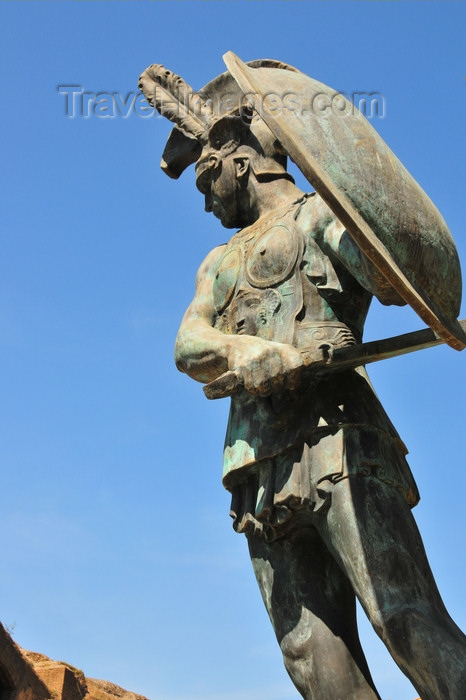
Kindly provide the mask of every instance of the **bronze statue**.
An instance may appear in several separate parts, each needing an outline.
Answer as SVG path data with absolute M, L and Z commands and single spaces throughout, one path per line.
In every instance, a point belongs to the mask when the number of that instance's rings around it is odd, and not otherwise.
M 195 94 L 185 81 L 156 64 L 141 74 L 140 85 L 150 103 L 175 123 L 163 156 L 162 167 L 172 177 L 178 177 L 189 164 L 196 163 L 196 186 L 205 196 L 205 207 L 227 228 L 239 229 L 226 244 L 213 249 L 199 269 L 195 296 L 181 324 L 175 349 L 177 368 L 204 384 L 210 397 L 232 394 L 225 446 L 223 483 L 232 495 L 231 513 L 236 531 L 246 534 L 254 570 L 291 679 L 306 700 L 379 699 L 358 639 L 355 605 L 356 595 L 376 631 L 423 700 L 463 700 L 466 696 L 466 638 L 448 615 L 434 581 L 411 509 L 420 497 L 405 457 L 407 450 L 377 398 L 362 364 L 406 349 L 407 338 L 388 347 L 362 343 L 363 324 L 373 295 L 384 304 L 410 304 L 440 337 L 458 350 L 466 346 L 464 327 L 457 321 L 461 292 L 459 264 L 452 239 L 435 207 L 364 119 L 341 102 L 339 110 L 274 114 L 267 101 L 271 88 L 290 106 L 289 95 L 320 94 L 334 99 L 336 93 L 285 64 L 269 60 L 243 64 L 231 54 L 225 58 L 229 69 Z M 286 171 L 286 155 L 292 155 L 317 191 L 303 194 Z M 418 345 L 436 341 L 432 331 L 425 331 Z

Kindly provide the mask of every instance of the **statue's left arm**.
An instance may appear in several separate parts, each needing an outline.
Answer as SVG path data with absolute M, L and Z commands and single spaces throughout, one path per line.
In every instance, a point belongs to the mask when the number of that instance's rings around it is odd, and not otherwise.
M 315 222 L 314 226 L 317 231 L 316 238 L 324 251 L 337 257 L 340 262 L 348 269 L 360 285 L 377 297 L 380 302 L 385 305 L 405 305 L 406 303 L 394 289 L 384 276 L 367 257 L 355 242 L 344 226 L 336 217 L 324 201 L 317 194 L 316 199 L 313 203 Z

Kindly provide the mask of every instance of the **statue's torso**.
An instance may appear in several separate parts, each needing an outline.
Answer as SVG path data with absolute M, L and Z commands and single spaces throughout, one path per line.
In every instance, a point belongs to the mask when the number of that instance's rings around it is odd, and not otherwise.
M 218 316 L 216 327 L 223 332 L 231 334 L 247 334 L 304 348 L 312 345 L 325 336 L 337 346 L 354 343 L 361 340 L 363 324 L 372 295 L 364 290 L 336 259 L 332 259 L 320 247 L 315 237 L 316 231 L 311 230 L 313 198 L 307 197 L 239 232 L 228 243 L 219 264 L 214 283 L 214 302 Z
M 246 334 L 304 349 L 324 343 L 339 347 L 361 341 L 363 326 L 372 295 L 361 286 L 332 252 L 323 249 L 319 228 L 314 228 L 313 209 L 317 197 L 307 196 L 286 209 L 279 211 L 234 235 L 225 248 L 217 269 L 213 287 L 214 302 L 217 314 L 215 327 L 226 334 Z M 313 380 L 305 378 L 297 391 L 287 391 L 267 397 L 252 396 L 245 391 L 235 394 L 232 399 L 224 453 L 224 485 L 231 489 L 255 466 L 306 443 L 314 456 L 313 472 L 317 481 L 330 475 L 343 474 L 354 465 L 367 465 L 368 460 L 378 468 L 383 468 L 388 453 L 394 450 L 403 462 L 406 450 L 372 389 L 364 369 L 360 368 Z

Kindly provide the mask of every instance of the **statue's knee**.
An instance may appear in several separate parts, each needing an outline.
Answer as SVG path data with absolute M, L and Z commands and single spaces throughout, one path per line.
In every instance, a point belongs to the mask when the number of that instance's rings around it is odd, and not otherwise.
M 280 646 L 283 656 L 283 661 L 286 669 L 293 682 L 305 700 L 312 700 L 317 697 L 325 697 L 321 694 L 321 688 L 318 672 L 316 675 L 316 668 L 315 664 L 316 660 L 311 652 L 311 644 L 309 638 L 305 639 L 295 639 L 292 634 L 289 634 L 281 641 Z
M 411 639 L 421 636 L 433 625 L 427 610 L 417 606 L 407 605 L 406 606 L 394 608 L 386 611 L 378 617 L 373 626 L 378 635 L 391 646 L 409 646 Z
M 329 661 L 329 657 L 339 654 L 341 640 L 325 627 L 319 628 L 311 627 L 311 630 L 296 629 L 289 633 L 281 640 L 280 645 L 285 665 L 288 670 L 302 666 L 307 667 L 307 674 L 312 676 L 317 668 L 324 668 Z
M 284 637 L 280 643 L 280 647 L 285 661 L 285 665 L 295 663 L 312 657 L 311 650 L 311 642 L 309 636 L 297 635 L 290 633 Z

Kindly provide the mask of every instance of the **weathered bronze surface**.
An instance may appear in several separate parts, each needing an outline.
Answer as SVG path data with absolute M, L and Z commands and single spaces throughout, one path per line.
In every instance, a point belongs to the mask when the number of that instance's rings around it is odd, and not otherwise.
M 195 296 L 182 321 L 175 348 L 177 367 L 204 385 L 211 398 L 231 393 L 231 407 L 225 444 L 223 483 L 232 495 L 231 511 L 235 530 L 246 535 L 256 577 L 291 679 L 305 700 L 372 700 L 379 698 L 359 641 L 355 613 L 356 597 L 395 660 L 424 700 L 464 700 L 466 684 L 466 639 L 446 611 L 432 575 L 411 509 L 420 498 L 405 456 L 407 450 L 371 388 L 363 363 L 439 342 L 431 330 L 362 345 L 364 320 L 374 294 L 383 304 L 411 304 L 441 338 L 459 350 L 465 345 L 464 323 L 456 321 L 461 296 L 460 271 L 454 243 L 438 211 L 380 138 L 355 116 L 345 113 L 326 119 L 320 114 L 279 119 L 262 109 L 265 93 L 319 88 L 327 96 L 334 92 L 284 63 L 258 60 L 246 66 L 230 55 L 230 73 L 223 74 L 196 93 L 182 79 L 156 64 L 141 74 L 140 85 L 150 102 L 176 124 L 165 149 L 161 167 L 173 178 L 195 161 L 198 189 L 205 195 L 206 211 L 212 211 L 225 227 L 239 229 L 226 244 L 213 249 L 199 269 Z M 285 171 L 288 151 L 318 191 L 305 195 Z

